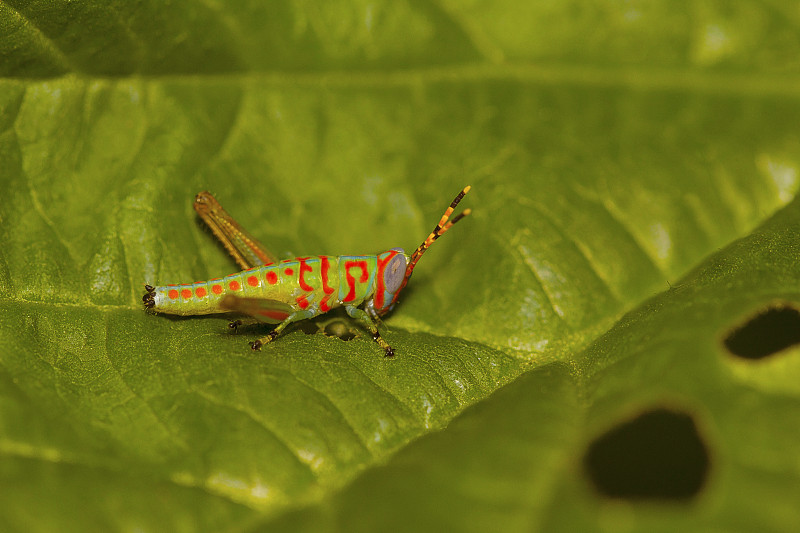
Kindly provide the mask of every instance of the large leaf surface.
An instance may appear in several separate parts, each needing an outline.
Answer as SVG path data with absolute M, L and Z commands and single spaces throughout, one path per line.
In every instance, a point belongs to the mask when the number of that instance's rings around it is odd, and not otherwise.
M 379 3 L 160 3 L 0 1 L 0 357 L 0 522 L 7 530 L 238 530 L 280 527 L 341 530 L 429 527 L 532 529 L 636 528 L 763 524 L 779 529 L 797 519 L 797 348 L 752 365 L 733 358 L 719 343 L 726 332 L 772 301 L 799 302 L 797 166 L 799 105 L 783 58 L 799 47 L 790 15 L 745 2 L 730 10 L 709 2 L 683 14 L 669 4 L 603 6 Z M 177 283 L 225 275 L 235 268 L 196 221 L 190 203 L 195 192 L 211 189 L 235 216 L 278 255 L 369 253 L 395 246 L 416 247 L 458 189 L 474 185 L 464 203 L 475 211 L 427 254 L 386 326 L 398 358 L 388 361 L 364 332 L 352 342 L 295 329 L 256 354 L 245 343 L 263 328 L 228 336 L 224 317 L 175 319 L 144 314 L 140 305 L 143 283 Z M 594 438 L 638 413 L 661 405 L 691 414 L 711 456 L 712 471 L 694 505 L 619 504 L 593 491 L 581 462 Z

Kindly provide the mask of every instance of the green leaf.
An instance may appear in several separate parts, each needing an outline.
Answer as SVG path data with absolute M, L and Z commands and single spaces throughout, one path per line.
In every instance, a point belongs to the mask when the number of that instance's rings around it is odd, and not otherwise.
M 777 307 L 789 324 L 755 335 L 755 346 L 800 328 L 791 315 L 800 306 L 797 76 L 785 60 L 799 49 L 790 14 L 755 3 L 697 5 L 680 12 L 670 3 L 604 5 L 356 3 L 351 2 L 246 4 L 3 0 L 0 4 L 0 410 L 0 521 L 3 531 L 107 531 L 392 530 L 787 529 L 798 520 L 798 346 L 752 361 L 731 354 L 724 341 L 768 306 Z M 281 258 L 310 254 L 354 254 L 419 245 L 458 190 L 469 183 L 474 187 L 462 203 L 474 213 L 428 251 L 383 331 L 399 356 L 388 361 L 368 335 L 338 314 L 289 331 L 257 353 L 246 344 L 267 330 L 254 325 L 230 336 L 225 317 L 170 318 L 142 311 L 143 284 L 182 283 L 224 275 L 236 270 L 190 208 L 194 193 L 210 189 L 237 219 Z M 696 439 L 709 463 L 665 470 L 702 478 L 702 486 L 679 498 L 657 483 L 655 499 L 630 489 Z M 641 447 L 645 424 L 657 419 L 656 432 L 687 419 L 664 447 Z M 635 450 L 610 465 L 593 457 L 606 441 Z M 351 341 L 315 332 L 333 321 L 357 332 Z M 645 466 L 625 477 L 621 462 L 633 457 Z M 619 483 L 629 491 L 612 497 L 605 482 Z
M 758 362 L 741 360 L 729 352 L 720 341 L 741 318 L 769 301 L 800 299 L 796 260 L 800 251 L 800 203 L 796 202 L 755 232 L 708 258 L 672 289 L 654 297 L 624 317 L 602 337 L 566 361 L 536 367 L 488 399 L 462 413 L 445 430 L 408 445 L 385 465 L 369 470 L 346 489 L 323 504 L 288 515 L 273 525 L 276 530 L 310 530 L 375 531 L 384 527 L 399 530 L 442 530 L 451 526 L 464 531 L 488 531 L 500 524 L 512 530 L 587 531 L 601 526 L 610 530 L 661 531 L 754 528 L 781 531 L 800 519 L 797 503 L 800 472 L 796 459 L 800 410 L 797 376 L 800 346 Z M 709 452 L 711 465 L 696 505 L 646 504 L 599 498 L 582 465 L 591 443 L 600 434 L 643 411 L 655 408 L 690 413 Z M 665 447 L 684 445 L 683 436 L 671 434 Z M 667 452 L 648 449 L 655 461 Z M 795 338 L 800 327 L 800 313 L 794 318 Z M 615 444 L 631 444 L 628 437 Z M 648 468 L 659 470 L 654 461 Z

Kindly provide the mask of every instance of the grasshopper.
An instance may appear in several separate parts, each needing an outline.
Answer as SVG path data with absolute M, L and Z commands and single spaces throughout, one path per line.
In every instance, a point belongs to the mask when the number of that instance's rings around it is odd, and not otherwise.
M 326 313 L 332 309 L 343 306 L 349 316 L 361 322 L 370 332 L 387 357 L 394 357 L 395 351 L 381 336 L 378 329 L 379 318 L 392 310 L 412 274 L 416 264 L 428 248 L 457 222 L 471 213 L 469 208 L 451 219 L 451 214 L 470 189 L 468 185 L 456 196 L 434 229 L 409 257 L 402 248 L 393 248 L 374 255 L 308 256 L 279 261 L 233 219 L 209 192 L 201 192 L 195 198 L 194 209 L 243 270 L 225 277 L 185 284 L 160 286 L 145 285 L 144 308 L 160 313 L 178 315 L 198 315 L 229 312 L 236 312 L 251 316 L 261 322 L 278 324 L 269 334 L 249 344 L 255 351 L 278 337 L 290 324 Z M 236 320 L 231 327 L 242 323 Z

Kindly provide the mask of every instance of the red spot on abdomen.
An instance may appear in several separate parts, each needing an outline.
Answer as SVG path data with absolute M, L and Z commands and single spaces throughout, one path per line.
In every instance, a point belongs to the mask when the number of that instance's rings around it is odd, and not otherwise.
M 216 284 L 212 286 L 212 291 L 213 293 L 218 295 L 222 293 L 223 291 L 222 285 Z
M 237 291 L 240 289 L 240 285 L 238 281 L 234 280 L 229 283 L 230 290 Z
M 168 293 L 169 298 L 173 300 L 178 298 L 179 293 L 178 292 L 176 289 L 171 289 Z
M 189 289 L 182 289 L 181 294 L 181 295 L 183 298 L 188 300 L 189 299 L 192 297 L 192 291 Z
M 252 275 L 247 278 L 247 284 L 253 287 L 257 287 L 259 284 L 257 277 L 253 275 Z
M 266 280 L 270 285 L 274 285 L 277 284 L 278 280 L 277 274 L 272 270 L 271 270 L 267 272 L 266 276 Z
M 286 268 L 284 271 L 284 273 L 288 276 L 294 275 L 292 274 L 294 273 L 293 269 L 289 268 Z
M 201 298 L 206 296 L 207 294 L 207 292 L 205 288 L 204 287 L 200 287 L 196 289 L 195 293 L 198 298 Z

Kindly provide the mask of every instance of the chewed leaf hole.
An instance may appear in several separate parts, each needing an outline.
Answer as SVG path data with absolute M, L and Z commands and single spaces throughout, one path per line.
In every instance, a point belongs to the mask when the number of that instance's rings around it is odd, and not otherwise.
M 302 321 L 297 324 L 297 329 L 302 332 L 306 334 L 311 335 L 319 333 L 320 329 L 319 325 L 312 321 Z
M 344 341 L 348 341 L 353 339 L 357 336 L 351 329 L 348 323 L 340 320 L 333 320 L 325 325 L 323 332 L 326 336 L 337 337 Z
M 596 489 L 604 496 L 636 500 L 643 499 L 684 500 L 692 498 L 700 492 L 707 476 L 710 464 L 708 451 L 699 434 L 691 415 L 660 408 L 643 414 L 610 430 L 591 443 L 584 457 L 584 469 Z
M 324 320 L 305 320 L 297 323 L 296 328 L 306 334 L 311 335 L 319 334 L 320 330 L 325 336 L 332 337 L 337 337 L 342 340 L 347 341 L 354 339 L 358 336 L 356 331 L 354 331 L 351 321 L 336 318 Z
M 774 306 L 756 315 L 728 334 L 724 340 L 725 347 L 734 355 L 748 359 L 760 359 L 771 355 L 796 344 L 800 344 L 800 311 L 788 305 L 783 304 L 778 306 Z

